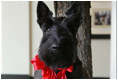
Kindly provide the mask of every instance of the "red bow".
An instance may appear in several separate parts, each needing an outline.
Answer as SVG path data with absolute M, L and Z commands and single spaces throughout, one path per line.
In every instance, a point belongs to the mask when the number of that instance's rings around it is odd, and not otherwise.
M 67 79 L 66 74 L 65 75 L 66 71 L 71 72 L 72 72 L 73 68 L 73 66 L 71 66 L 65 69 L 59 68 L 56 70 L 61 70 L 61 71 L 57 73 L 57 78 L 60 79 Z
M 35 58 L 32 59 L 31 62 L 33 64 L 34 68 L 34 70 L 38 70 L 42 69 L 41 75 L 43 76 L 42 79 L 67 79 L 66 74 L 65 75 L 66 71 L 71 72 L 73 71 L 73 66 L 71 66 L 65 69 L 60 68 L 56 69 L 61 71 L 57 73 L 57 76 L 56 74 L 52 69 L 46 66 L 45 66 L 44 62 L 39 59 L 37 54 L 35 57 Z

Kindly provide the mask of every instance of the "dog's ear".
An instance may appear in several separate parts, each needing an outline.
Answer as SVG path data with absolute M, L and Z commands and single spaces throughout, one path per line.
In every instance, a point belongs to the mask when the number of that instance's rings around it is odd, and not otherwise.
M 53 21 L 51 20 L 52 16 L 52 13 L 44 2 L 40 1 L 39 0 L 37 7 L 37 19 L 38 17 L 37 21 L 40 26 L 44 23 L 49 23 L 49 24 Z
M 66 16 L 66 17 L 62 22 L 63 25 L 69 28 L 71 32 L 76 33 L 79 27 L 82 23 L 83 22 L 82 13 L 82 2 L 78 1 L 74 1 L 76 2 L 73 2 L 72 6 L 65 12 Z

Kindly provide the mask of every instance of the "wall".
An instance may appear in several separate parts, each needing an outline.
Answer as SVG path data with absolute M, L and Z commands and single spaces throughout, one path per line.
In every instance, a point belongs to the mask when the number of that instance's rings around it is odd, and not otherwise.
M 118 64 L 117 63 L 118 59 L 116 58 L 118 58 L 117 51 L 117 28 L 118 30 L 117 26 L 117 22 L 115 21 L 117 21 L 116 17 L 117 15 L 117 11 L 116 13 L 117 9 L 117 2 L 116 1 L 112 1 L 112 26 L 113 26 L 111 30 L 111 49 L 110 62 L 111 66 L 110 64 L 110 78 L 113 79 L 117 79 L 118 77 L 118 73 L 117 75 L 118 69 L 117 68 Z
M 3 50 L 2 55 L 2 74 L 29 74 L 29 3 L 27 2 L 2 2 L 2 52 Z
M 91 42 L 92 42 L 91 47 L 92 45 L 92 54 L 93 70 L 93 77 L 100 77 L 109 78 L 110 76 L 110 50 L 111 52 L 110 48 L 111 50 L 110 46 L 111 46 L 110 44 L 111 40 L 109 39 L 92 39 Z M 111 30 L 111 26 L 101 26 L 97 27 L 99 26 L 94 26 L 93 23 L 93 17 L 92 19 L 93 15 L 93 11 L 95 10 L 104 9 L 111 9 L 111 2 L 109 1 L 92 1 L 91 4 L 91 10 L 90 8 L 91 12 L 90 13 L 92 17 L 91 18 L 92 22 L 91 20 L 91 30 L 92 34 L 96 34 L 98 35 L 103 34 L 101 35 L 106 34 L 110 34 Z
M 105 39 L 99 40 L 100 39 L 96 40 L 98 39 L 92 39 L 91 45 L 92 47 L 92 57 L 93 71 L 93 77 L 109 77 L 110 75 L 110 40 L 103 40 Z

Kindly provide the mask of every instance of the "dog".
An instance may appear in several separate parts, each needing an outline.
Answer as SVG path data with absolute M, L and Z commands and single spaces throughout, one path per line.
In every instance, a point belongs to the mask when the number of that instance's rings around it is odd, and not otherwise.
M 38 55 L 42 62 L 43 60 L 45 64 L 45 65 L 52 69 L 56 74 L 60 71 L 56 69 L 59 68 L 60 68 L 64 69 L 72 65 L 73 67 L 73 71 L 71 72 L 66 71 L 65 74 L 68 80 L 69 79 L 81 79 L 85 78 L 84 70 L 82 66 L 82 62 L 80 60 L 77 56 L 77 40 L 76 35 L 79 27 L 82 23 L 82 13 L 81 8 L 80 8 L 77 6 L 82 4 L 79 2 L 77 2 L 73 3 L 71 7 L 65 12 L 66 16 L 67 17 L 52 17 L 53 14 L 44 2 L 40 1 L 39 0 L 37 7 L 37 22 L 39 25 L 43 33 L 43 35 L 40 46 L 39 47 Z M 34 78 L 39 79 L 37 78 L 41 79 L 42 78 L 41 71 L 42 70 L 36 70 L 34 76 Z

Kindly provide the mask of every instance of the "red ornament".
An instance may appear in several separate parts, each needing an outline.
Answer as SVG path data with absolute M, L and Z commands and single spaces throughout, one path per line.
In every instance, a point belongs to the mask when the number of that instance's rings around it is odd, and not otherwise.
M 38 55 L 36 55 L 35 58 L 32 59 L 31 62 L 33 64 L 34 68 L 34 70 L 40 70 L 41 69 L 42 70 L 41 75 L 43 76 L 42 79 L 67 79 L 66 74 L 65 75 L 66 71 L 71 72 L 73 71 L 73 66 L 71 66 L 65 69 L 59 68 L 56 69 L 61 71 L 56 74 L 57 73 L 53 72 L 55 71 L 45 65 L 44 62 L 39 59 Z

